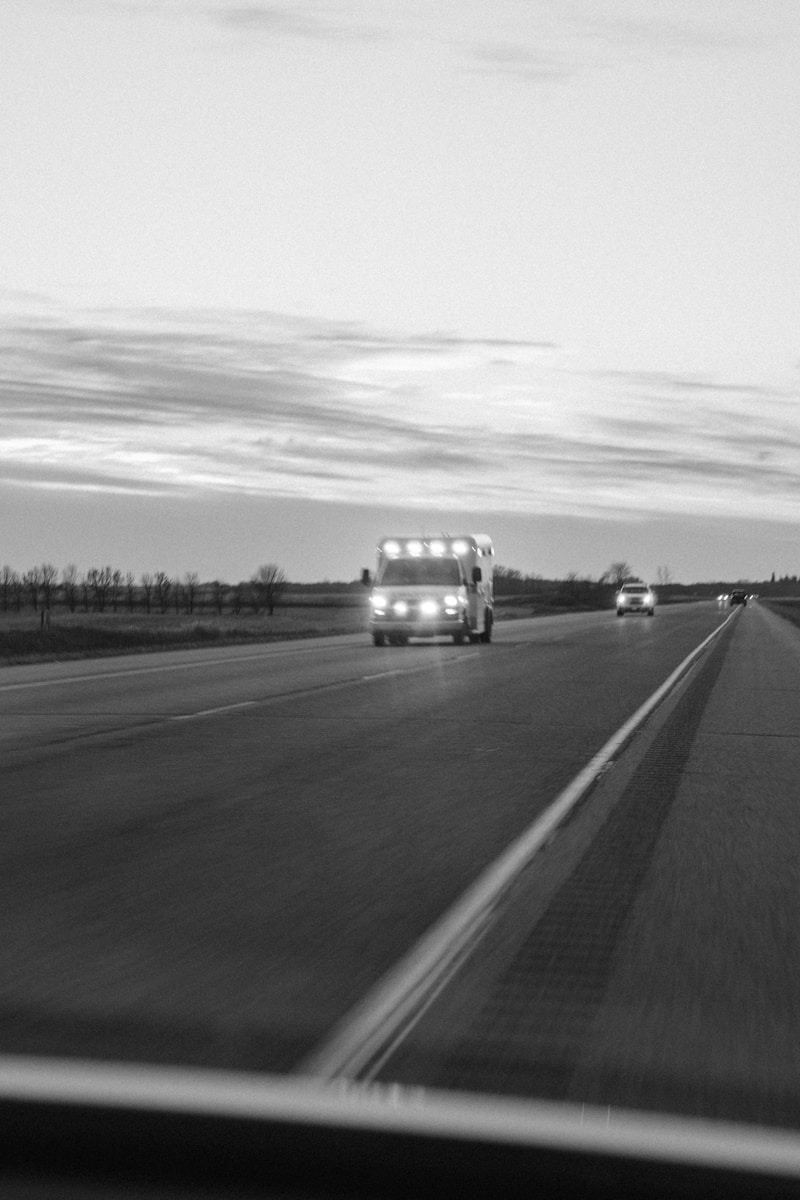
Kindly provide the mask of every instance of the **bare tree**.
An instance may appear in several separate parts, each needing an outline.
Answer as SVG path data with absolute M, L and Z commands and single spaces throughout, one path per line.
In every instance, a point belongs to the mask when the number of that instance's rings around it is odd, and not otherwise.
M 128 571 L 125 576 L 125 588 L 128 608 L 129 612 L 133 612 L 134 608 L 135 592 L 135 582 L 133 573 Z
M 110 592 L 110 597 L 113 610 L 116 613 L 118 609 L 119 598 L 122 586 L 122 572 L 118 569 L 114 569 L 111 573 L 109 588 Z
M 274 607 L 287 587 L 287 580 L 283 570 L 276 564 L 271 563 L 260 566 L 252 578 L 251 582 L 253 586 L 257 608 L 266 607 L 270 616 L 274 614 Z
M 168 575 L 162 571 L 158 571 L 154 577 L 154 588 L 156 600 L 162 614 L 166 613 L 168 606 L 172 583 Z
M 226 586 L 221 580 L 213 580 L 210 586 L 211 590 L 212 603 L 218 616 L 221 616 L 223 612 L 224 602 L 227 590 Z
M 175 611 L 176 615 L 180 613 L 182 596 L 182 585 L 180 580 L 177 576 L 172 583 L 173 592 L 172 592 Z
M 43 603 L 45 610 L 50 610 L 53 593 L 56 586 L 58 574 L 57 568 L 52 563 L 43 563 L 39 569 Z
M 112 584 L 113 572 L 110 566 L 99 568 L 93 567 L 87 573 L 87 581 L 92 594 L 95 610 L 104 613 Z
M 233 588 L 231 594 L 231 604 L 234 615 L 239 615 L 247 599 L 248 587 L 244 582 L 240 581 Z
M 84 595 L 84 602 L 85 608 L 89 608 L 86 601 L 86 591 L 91 596 L 95 609 L 98 609 L 99 597 L 99 591 L 98 580 L 100 569 L 95 567 L 90 567 L 85 574 L 85 579 L 86 589 Z
M 2 606 L 3 612 L 7 612 L 10 599 L 13 594 L 13 583 L 16 573 L 10 566 L 6 564 L 0 570 L 0 594 L 2 597 Z
M 10 589 L 14 599 L 15 607 L 16 612 L 20 613 L 24 592 L 24 588 L 23 577 L 19 575 L 16 571 L 12 571 L 10 582 Z
M 198 592 L 199 580 L 199 576 L 197 572 L 188 572 L 184 575 L 183 584 L 183 594 L 186 613 L 190 615 L 193 614 Z
M 147 614 L 151 613 L 152 598 L 154 582 L 153 577 L 150 573 L 143 573 L 141 576 L 141 583 L 145 607 Z
M 625 582 L 630 580 L 633 576 L 632 570 L 629 564 L 624 561 L 617 561 L 612 563 L 600 579 L 600 583 L 611 583 L 617 589 Z
M 77 601 L 78 589 L 78 572 L 77 567 L 74 563 L 70 563 L 62 570 L 62 585 L 64 600 L 68 607 L 70 612 L 74 613 Z
M 23 587 L 28 592 L 32 606 L 34 611 L 38 611 L 39 594 L 41 585 L 41 573 L 39 567 L 34 567 L 23 574 Z
M 657 567 L 657 584 L 662 587 L 668 586 L 672 581 L 672 577 L 670 569 L 666 565 Z

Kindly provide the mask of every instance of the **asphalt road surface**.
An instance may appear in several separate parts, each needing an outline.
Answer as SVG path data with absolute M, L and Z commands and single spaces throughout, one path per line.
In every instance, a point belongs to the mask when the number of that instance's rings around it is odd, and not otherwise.
M 457 647 L 445 642 L 375 649 L 366 634 L 299 643 L 13 668 L 0 673 L 0 750 L 3 756 L 0 814 L 0 1041 L 5 1052 L 79 1056 L 282 1072 L 296 1069 L 501 852 L 526 829 L 682 660 L 731 614 L 706 603 L 618 621 L 613 612 L 496 624 L 493 644 Z M 765 1120 L 795 1099 L 800 1016 L 790 982 L 800 977 L 791 917 L 798 881 L 798 631 L 756 606 L 739 613 L 521 883 L 518 898 L 386 1072 L 412 1082 L 728 1113 L 720 1097 L 757 1096 Z M 550 997 L 536 996 L 543 970 L 554 981 Z M 574 895 L 580 878 L 591 900 L 582 907 Z M 562 1039 L 556 1057 L 542 1047 Z

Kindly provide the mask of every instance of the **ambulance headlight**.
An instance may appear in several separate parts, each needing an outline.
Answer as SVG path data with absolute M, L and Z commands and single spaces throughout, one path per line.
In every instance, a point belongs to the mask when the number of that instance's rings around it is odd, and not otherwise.
M 434 600 L 423 600 L 420 604 L 420 613 L 424 616 L 435 616 L 438 611 L 438 603 Z
M 408 612 L 408 603 L 405 601 L 397 601 L 393 606 L 394 613 L 398 616 L 405 616 Z
M 376 594 L 371 596 L 370 601 L 374 609 L 385 610 L 387 603 L 387 597 L 381 594 Z
M 449 594 L 444 596 L 444 605 L 450 608 L 458 606 L 458 597 L 453 594 Z

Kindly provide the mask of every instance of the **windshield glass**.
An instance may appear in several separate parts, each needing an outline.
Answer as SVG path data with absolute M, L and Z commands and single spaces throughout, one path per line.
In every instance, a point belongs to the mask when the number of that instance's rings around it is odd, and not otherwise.
M 800 602 L 800 2 L 730 0 L 0 0 L 0 1054 L 279 1075 L 537 1100 L 786 1127 L 800 1135 Z
M 389 559 L 384 565 L 377 582 L 382 586 L 400 585 L 417 586 L 444 586 L 457 588 L 461 582 L 459 563 L 455 558 L 439 557 L 430 558 L 403 558 Z

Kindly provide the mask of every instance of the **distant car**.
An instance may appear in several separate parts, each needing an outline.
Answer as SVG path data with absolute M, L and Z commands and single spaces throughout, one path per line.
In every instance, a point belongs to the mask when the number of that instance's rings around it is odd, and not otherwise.
M 655 608 L 655 596 L 651 588 L 646 584 L 635 582 L 622 584 L 616 596 L 616 611 L 618 617 L 622 617 L 628 613 L 637 612 L 653 616 Z
M 735 589 L 730 593 L 729 604 L 731 606 L 738 604 L 747 605 L 747 594 L 745 590 L 739 589 Z

